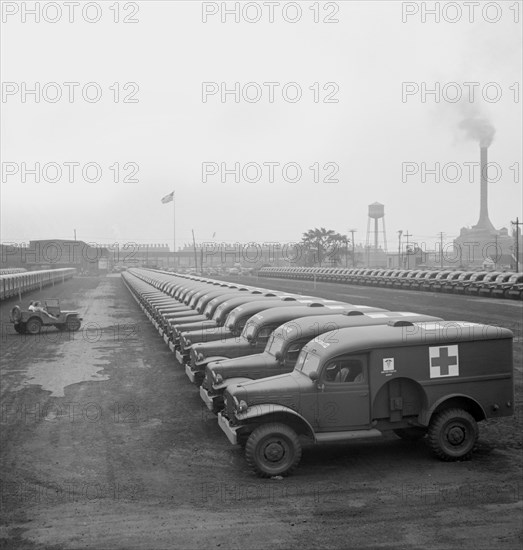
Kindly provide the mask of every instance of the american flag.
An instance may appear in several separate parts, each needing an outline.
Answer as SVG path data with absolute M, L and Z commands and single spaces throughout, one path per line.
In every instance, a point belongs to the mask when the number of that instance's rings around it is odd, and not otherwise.
M 168 203 L 174 200 L 174 191 L 172 192 L 161 199 L 161 202 L 164 204 Z

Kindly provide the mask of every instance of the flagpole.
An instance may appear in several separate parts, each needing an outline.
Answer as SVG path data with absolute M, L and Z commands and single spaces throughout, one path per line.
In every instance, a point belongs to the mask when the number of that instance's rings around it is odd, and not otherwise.
M 176 260 L 175 231 L 175 209 L 174 190 L 173 193 L 173 266 L 176 271 Z

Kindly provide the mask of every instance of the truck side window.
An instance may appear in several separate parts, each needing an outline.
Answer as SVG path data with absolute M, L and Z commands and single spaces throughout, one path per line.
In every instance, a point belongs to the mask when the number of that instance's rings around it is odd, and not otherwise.
M 355 358 L 342 357 L 331 360 L 324 368 L 322 378 L 325 383 L 361 383 L 365 381 L 363 367 L 363 358 Z
M 289 347 L 285 355 L 285 362 L 290 364 L 294 364 L 296 361 L 303 346 L 303 344 L 298 343 L 294 343 L 289 346 Z

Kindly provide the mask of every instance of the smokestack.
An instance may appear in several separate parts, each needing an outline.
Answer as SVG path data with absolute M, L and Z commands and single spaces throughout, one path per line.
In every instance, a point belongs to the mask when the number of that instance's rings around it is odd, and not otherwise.
M 495 229 L 490 220 L 488 214 L 488 146 L 481 145 L 480 150 L 480 172 L 481 176 L 480 193 L 480 216 L 477 224 L 476 225 L 477 228 L 495 231 Z

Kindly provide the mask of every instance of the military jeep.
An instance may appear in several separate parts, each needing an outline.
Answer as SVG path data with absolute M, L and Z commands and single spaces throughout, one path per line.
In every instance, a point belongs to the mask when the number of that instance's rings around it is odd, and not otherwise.
M 348 442 L 355 439 L 376 437 L 390 430 L 402 439 L 414 440 L 426 437 L 430 448 L 437 457 L 446 461 L 470 459 L 478 437 L 477 421 L 514 415 L 512 332 L 499 327 L 465 322 L 442 321 L 419 323 L 397 321 L 388 325 L 346 328 L 325 333 L 313 339 L 302 349 L 292 372 L 228 386 L 224 393 L 224 410 L 218 414 L 218 423 L 231 443 L 245 446 L 247 462 L 258 475 L 265 477 L 289 474 L 302 458 L 300 435 L 316 443 Z
M 65 331 L 74 332 L 80 329 L 82 319 L 77 311 L 67 311 L 61 310 L 59 300 L 57 299 L 50 299 L 44 302 L 45 305 L 34 310 L 30 309 L 24 310 L 18 306 L 14 306 L 11 311 L 10 321 L 13 323 L 15 331 L 21 334 L 38 334 L 43 326 L 54 326 L 60 331 Z

